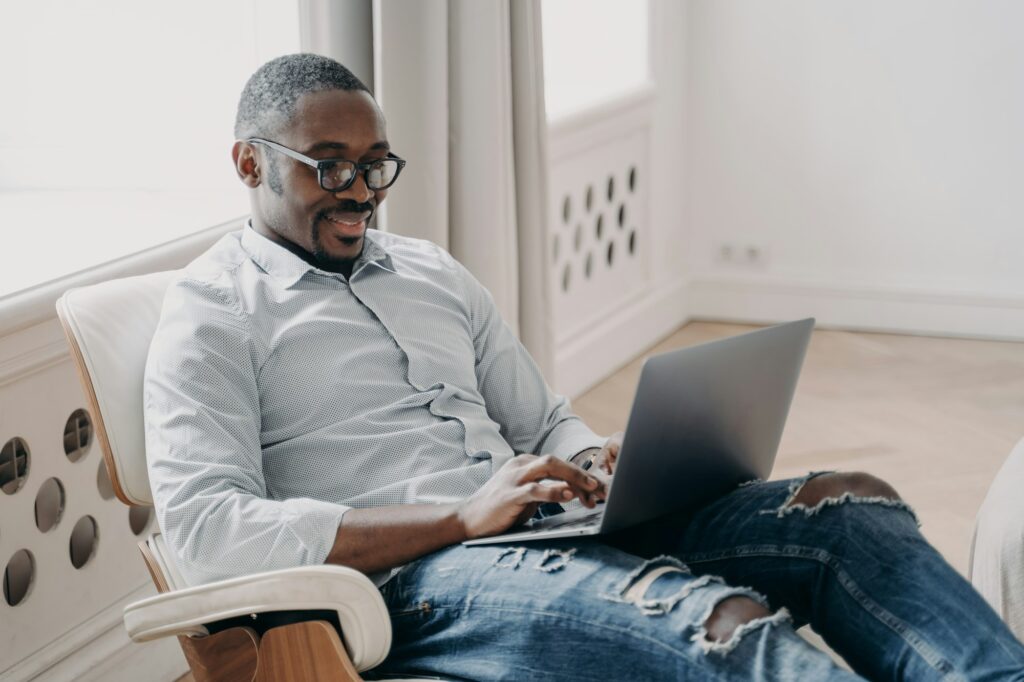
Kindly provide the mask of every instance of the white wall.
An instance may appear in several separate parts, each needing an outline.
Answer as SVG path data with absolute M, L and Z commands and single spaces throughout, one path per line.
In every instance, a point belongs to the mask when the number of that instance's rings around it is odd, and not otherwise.
M 691 0 L 687 20 L 687 199 L 682 202 L 687 219 L 693 314 L 699 317 L 774 319 L 811 313 L 834 325 L 1024 338 L 1024 191 L 1024 41 L 1020 40 L 1024 3 L 1007 0 L 865 0 L 744 2 L 740 0 Z
M 248 198 L 231 162 L 232 129 L 240 92 L 252 71 L 270 58 L 299 50 L 300 16 L 295 0 L 234 0 L 212 3 L 201 0 L 183 0 L 170 4 L 115 0 L 92 4 L 68 0 L 0 3 L 0 94 L 0 218 L 0 252 L 10 254 L 0 272 L 0 298 L 178 238 L 248 213 Z

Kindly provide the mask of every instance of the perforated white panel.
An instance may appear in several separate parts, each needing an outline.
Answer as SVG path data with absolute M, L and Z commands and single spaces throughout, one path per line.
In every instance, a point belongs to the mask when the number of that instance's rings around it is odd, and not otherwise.
M 648 280 L 649 224 L 649 127 L 616 128 L 610 137 L 606 134 L 612 126 L 600 124 L 586 136 L 593 141 L 572 152 L 552 156 L 549 174 L 549 212 L 547 254 L 551 271 L 549 278 L 555 324 L 556 343 L 581 333 L 646 288 Z M 551 150 L 560 147 L 554 139 Z
M 5 596 L 0 599 L 0 671 L 37 652 L 141 586 L 150 581 L 136 546 L 139 536 L 153 531 L 153 516 L 146 507 L 130 516 L 129 508 L 112 497 L 105 474 L 98 473 L 103 458 L 94 433 L 80 413 L 72 415 L 87 405 L 69 357 L 0 386 L 0 447 L 15 436 L 28 444 L 28 465 L 21 488 L 10 494 L 0 493 L 0 570 L 4 577 Z M 23 550 L 32 555 L 31 566 L 17 558 L 8 573 L 9 562 Z M 13 607 L 8 600 L 22 594 L 23 598 Z M 26 579 L 31 580 L 26 594 L 23 589 Z

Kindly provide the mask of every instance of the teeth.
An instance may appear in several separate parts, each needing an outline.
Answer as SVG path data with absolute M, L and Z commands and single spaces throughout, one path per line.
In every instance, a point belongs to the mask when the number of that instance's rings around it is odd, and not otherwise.
M 353 221 L 348 220 L 337 217 L 327 216 L 327 220 L 341 224 L 350 225 L 356 225 L 360 224 L 365 221 L 365 218 L 361 217 Z

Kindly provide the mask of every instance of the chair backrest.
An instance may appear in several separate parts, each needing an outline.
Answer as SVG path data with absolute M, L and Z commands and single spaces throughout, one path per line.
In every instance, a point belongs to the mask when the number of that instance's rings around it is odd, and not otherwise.
M 68 290 L 57 302 L 57 312 L 64 329 L 93 418 L 96 433 L 116 495 L 123 502 L 130 505 L 152 505 L 145 450 L 143 399 L 143 378 L 149 347 L 158 322 L 165 292 L 177 271 L 166 271 L 146 275 L 114 280 L 95 285 Z

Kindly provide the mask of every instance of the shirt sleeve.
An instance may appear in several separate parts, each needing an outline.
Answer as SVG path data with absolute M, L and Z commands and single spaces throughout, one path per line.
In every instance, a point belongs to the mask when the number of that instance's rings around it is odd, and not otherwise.
M 332 547 L 341 518 L 349 507 L 307 498 L 269 500 L 262 467 L 260 400 L 257 385 L 260 349 L 241 310 L 222 289 L 210 283 L 184 279 L 171 285 L 165 299 L 161 318 L 148 358 L 144 382 L 145 431 L 150 481 L 159 524 L 184 578 L 192 585 L 263 571 L 323 563 Z
M 478 387 L 484 399 L 488 415 L 501 427 L 501 434 L 516 453 L 551 454 L 565 460 L 585 449 L 603 446 L 607 439 L 596 434 L 572 411 L 569 400 L 552 392 L 531 356 L 503 319 L 487 289 L 463 266 L 458 265 L 465 287 L 476 356 L 475 368 Z

